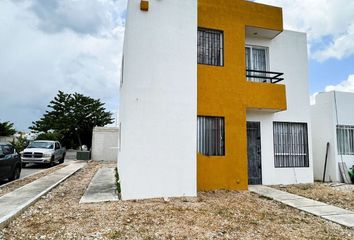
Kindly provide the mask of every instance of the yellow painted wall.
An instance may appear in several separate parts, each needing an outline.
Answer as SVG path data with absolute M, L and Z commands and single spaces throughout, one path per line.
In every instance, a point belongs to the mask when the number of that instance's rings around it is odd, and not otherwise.
M 198 115 L 209 116 L 220 116 L 225 118 L 225 156 L 210 157 L 198 154 L 197 159 L 197 172 L 198 190 L 231 189 L 248 189 L 248 177 L 246 123 L 246 110 L 252 108 L 261 109 L 286 110 L 285 85 L 247 82 L 245 75 L 245 26 L 251 26 L 279 31 L 283 31 L 282 12 L 280 8 L 239 0 L 198 0 L 198 26 L 202 27 L 220 30 L 224 31 L 224 67 L 202 65 L 198 64 Z

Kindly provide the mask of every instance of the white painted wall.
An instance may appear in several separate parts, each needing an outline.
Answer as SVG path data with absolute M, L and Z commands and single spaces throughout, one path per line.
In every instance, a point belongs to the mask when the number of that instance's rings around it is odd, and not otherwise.
M 338 182 L 342 181 L 337 163 L 344 161 L 349 169 L 354 163 L 354 156 L 350 155 L 338 155 L 337 146 L 336 125 L 349 125 L 354 126 L 354 113 L 353 109 L 354 99 L 354 93 L 336 92 L 329 92 L 319 93 L 316 97 L 315 105 L 311 105 L 312 121 L 314 127 L 313 131 L 314 149 L 314 156 L 315 166 L 314 171 L 315 175 L 315 179 L 322 180 L 324 168 L 325 154 L 325 147 L 327 142 L 330 142 L 329 153 L 326 174 L 326 181 L 331 181 Z
M 264 185 L 278 184 L 313 183 L 313 172 L 312 149 L 311 132 L 308 75 L 307 45 L 306 34 L 292 31 L 284 31 L 272 40 L 268 40 L 253 38 L 247 38 L 246 43 L 250 45 L 264 46 L 269 48 L 269 71 L 284 72 L 284 81 L 277 84 L 286 84 L 287 110 L 275 113 L 271 112 L 251 109 L 247 110 L 247 121 L 256 121 L 261 123 L 261 137 L 262 159 L 262 181 Z M 273 126 L 273 121 L 288 122 L 296 122 L 307 123 L 308 127 L 309 145 L 309 159 L 310 167 L 306 168 L 274 168 Z
M 127 20 L 124 49 L 124 66 L 123 79 L 120 98 L 121 144 L 118 159 L 118 166 L 121 179 L 122 198 L 126 200 L 159 197 L 196 196 L 196 133 L 197 111 L 197 0 L 150 1 L 150 8 L 148 12 L 140 12 L 140 0 L 130 0 L 128 4 Z
M 91 159 L 98 161 L 117 161 L 118 145 L 119 145 L 118 141 L 119 135 L 119 128 L 115 127 L 95 127 L 93 130 L 91 155 Z

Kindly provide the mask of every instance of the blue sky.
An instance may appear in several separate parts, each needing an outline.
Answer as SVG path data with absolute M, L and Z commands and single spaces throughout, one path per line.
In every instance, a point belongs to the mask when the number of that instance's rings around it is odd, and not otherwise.
M 106 108 L 116 114 L 119 107 L 119 81 L 126 9 L 127 0 L 0 0 L 0 7 L 0 97 L 0 121 L 13 121 L 18 130 L 25 130 L 30 126 L 32 121 L 39 119 L 45 111 L 48 103 L 56 94 L 59 89 L 68 92 L 79 92 L 101 100 L 106 103 Z M 354 0 L 254 0 L 258 2 L 283 7 L 284 23 L 285 29 L 306 32 L 308 36 L 310 94 L 328 90 L 354 91 Z

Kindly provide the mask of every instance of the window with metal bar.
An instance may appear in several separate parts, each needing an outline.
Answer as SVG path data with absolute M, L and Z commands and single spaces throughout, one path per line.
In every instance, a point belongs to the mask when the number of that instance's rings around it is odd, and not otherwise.
M 247 77 L 248 82 L 249 81 L 258 82 L 269 82 L 269 80 L 265 77 L 267 77 L 267 73 L 266 73 L 269 67 L 268 64 L 268 50 L 266 47 L 250 46 L 246 46 L 245 50 L 246 62 L 246 70 L 249 71 L 255 71 L 251 74 L 255 76 L 253 77 Z
M 337 150 L 339 155 L 354 155 L 354 126 L 342 125 L 337 125 Z
M 225 136 L 224 117 L 214 117 L 198 116 L 197 125 L 197 152 L 204 155 L 211 156 L 225 156 L 225 145 L 224 134 Z
M 223 66 L 223 31 L 202 28 L 198 28 L 198 64 L 203 64 L 217 66 Z
M 276 122 L 273 123 L 274 151 L 274 159 L 276 168 L 301 167 L 309 167 L 309 162 L 308 139 L 308 134 L 307 123 Z

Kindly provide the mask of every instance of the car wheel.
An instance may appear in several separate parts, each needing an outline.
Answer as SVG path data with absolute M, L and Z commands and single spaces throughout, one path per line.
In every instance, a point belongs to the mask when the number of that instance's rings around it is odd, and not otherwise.
M 15 180 L 20 178 L 21 168 L 19 164 L 18 163 L 15 167 L 15 168 L 12 175 L 9 179 L 11 181 Z
M 48 165 L 48 167 L 53 167 L 55 163 L 54 162 L 54 157 L 52 157 Z
M 60 164 L 64 163 L 65 157 L 65 153 L 63 156 L 59 161 Z

